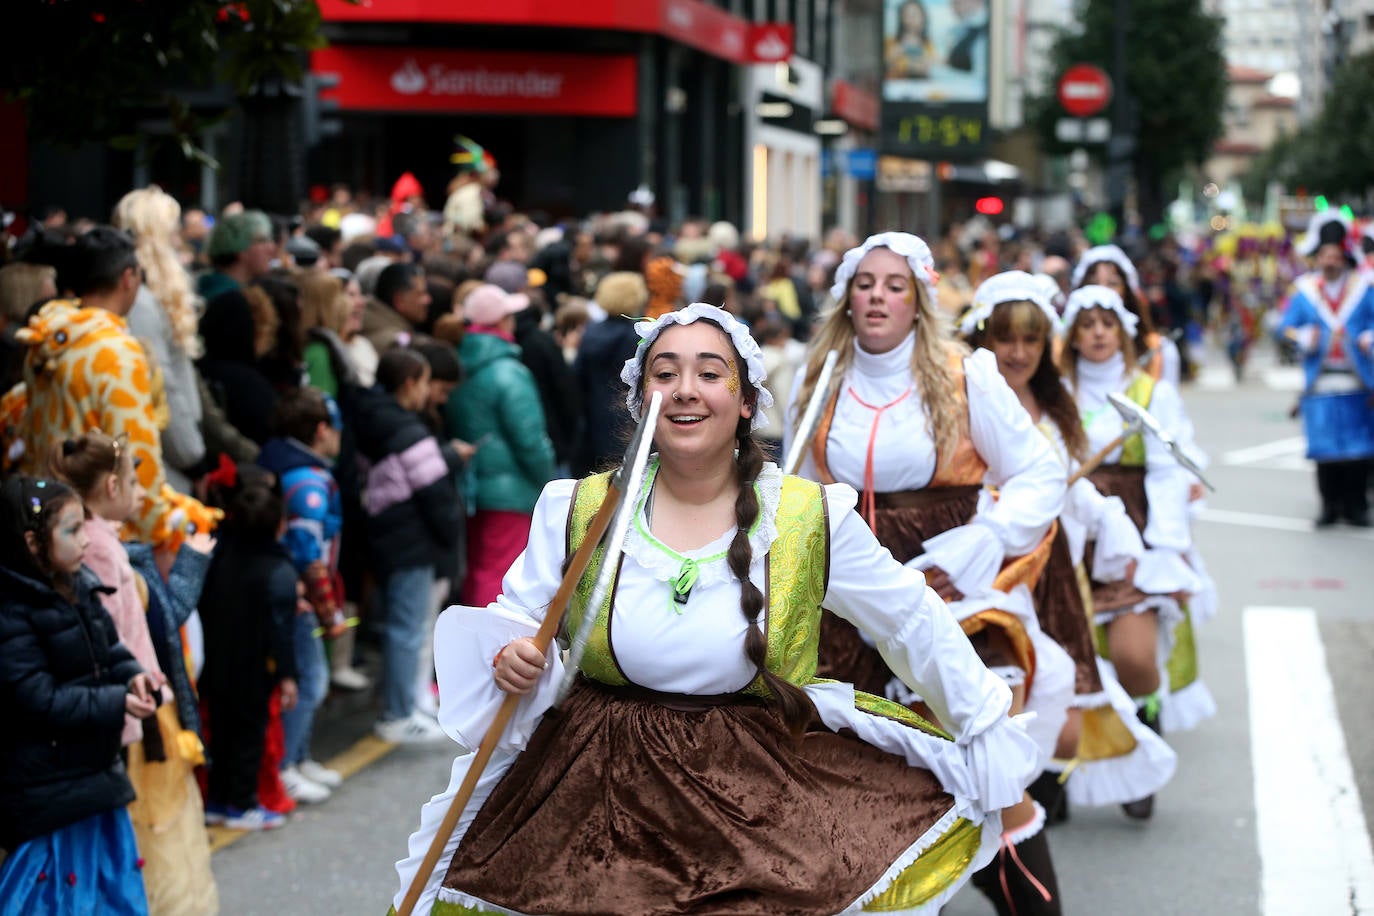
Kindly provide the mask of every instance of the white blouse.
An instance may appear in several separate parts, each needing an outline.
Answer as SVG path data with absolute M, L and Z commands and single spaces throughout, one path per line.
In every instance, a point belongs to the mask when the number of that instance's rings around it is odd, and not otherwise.
M 830 533 L 830 576 L 823 606 L 859 627 L 875 644 L 894 673 L 924 697 L 956 742 L 933 740 L 915 730 L 855 711 L 851 684 L 827 684 L 805 687 L 828 727 L 853 729 L 860 737 L 932 770 L 962 803 L 988 812 L 1020 798 L 1017 780 L 1033 776 L 1035 748 L 1018 723 L 1007 717 L 1011 695 L 1004 684 L 984 667 L 949 610 L 918 573 L 897 563 L 852 510 L 858 497 L 850 487 L 839 484 L 826 487 Z M 743 652 L 747 623 L 740 609 L 740 589 L 723 554 L 734 533 L 733 528 L 699 550 L 678 554 L 654 538 L 643 510 L 652 480 L 653 466 L 644 492 L 637 497 L 636 518 L 628 533 L 611 618 L 611 642 L 621 670 L 636 685 L 666 693 L 710 695 L 742 691 L 756 674 Z M 561 580 L 565 531 L 576 481 L 561 480 L 548 483 L 535 507 L 529 544 L 507 573 L 499 599 L 485 609 L 450 607 L 436 626 L 436 660 L 441 697 L 440 722 L 455 741 L 475 749 L 503 698 L 492 677 L 492 656 L 513 639 L 534 634 Z M 758 480 L 761 515 L 749 538 L 754 553 L 750 576 L 761 587 L 766 581 L 768 551 L 777 535 L 775 523 L 783 476 L 776 465 L 768 464 Z M 550 665 L 531 698 L 522 705 L 501 747 L 519 751 L 553 700 L 564 670 L 556 645 L 550 650 Z M 685 604 L 675 604 L 671 582 L 688 556 L 697 562 L 700 573 Z
M 969 596 L 987 592 L 1006 557 L 1026 554 L 1039 543 L 1064 504 L 1066 474 L 997 369 L 995 357 L 989 351 L 977 351 L 964 360 L 970 437 L 977 452 L 989 467 L 983 484 L 999 488 L 999 499 L 981 504 L 971 523 L 925 541 L 925 554 L 911 562 L 920 567 L 938 566 L 948 572 L 961 592 Z M 873 442 L 873 477 L 875 493 L 926 489 L 936 472 L 937 454 L 923 404 L 909 369 L 916 336 L 914 330 L 895 350 L 872 355 L 855 344 L 853 362 L 844 377 L 826 445 L 826 459 L 834 479 L 863 490 L 870 438 Z M 809 451 L 797 473 L 814 480 L 818 475 Z M 800 385 L 796 385 L 786 417 L 799 417 L 805 406 L 795 403 Z
M 1143 534 L 1145 548 L 1134 581 L 1140 590 L 1154 594 L 1197 591 L 1199 583 L 1183 558 L 1191 546 L 1187 493 L 1193 476 L 1180 466 L 1168 449 L 1155 436 L 1142 432 L 1145 449 L 1145 486 L 1148 505 L 1147 524 Z M 1079 358 L 1077 365 L 1077 388 L 1072 389 L 1087 433 L 1089 454 L 1095 454 L 1122 433 L 1122 418 L 1107 399 L 1107 393 L 1125 393 L 1134 375 L 1127 372 L 1123 357 L 1119 354 L 1100 364 Z M 1192 443 L 1192 428 L 1176 388 L 1162 380 L 1155 383 L 1148 410 L 1165 431 L 1181 443 Z M 1120 462 L 1121 450 L 1119 446 L 1106 455 L 1105 464 Z

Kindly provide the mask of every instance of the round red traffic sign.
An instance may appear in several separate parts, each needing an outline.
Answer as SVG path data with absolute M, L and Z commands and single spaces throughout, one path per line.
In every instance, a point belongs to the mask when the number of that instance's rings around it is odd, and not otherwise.
M 1058 81 L 1057 96 L 1061 106 L 1070 115 L 1076 117 L 1088 117 L 1098 114 L 1106 108 L 1112 97 L 1112 86 L 1110 78 L 1101 68 L 1087 64 L 1076 64 L 1065 71 Z

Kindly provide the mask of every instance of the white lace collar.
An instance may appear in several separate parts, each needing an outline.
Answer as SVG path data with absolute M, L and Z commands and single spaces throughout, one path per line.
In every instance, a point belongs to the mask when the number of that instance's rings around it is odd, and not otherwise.
M 897 374 L 909 374 L 916 332 L 913 328 L 895 348 L 884 353 L 878 354 L 871 353 L 863 349 L 856 340 L 853 345 L 854 349 L 852 368 L 859 374 L 873 378 L 881 378 Z
M 651 456 L 643 490 L 636 497 L 634 524 L 629 527 L 624 548 L 625 553 L 657 580 L 667 583 L 681 575 L 684 560 L 694 560 L 698 565 L 698 586 L 733 581 L 726 553 L 735 533 L 733 527 L 718 538 L 697 550 L 685 552 L 675 551 L 653 536 L 645 515 L 645 504 L 657 472 L 657 456 Z M 753 558 L 756 562 L 768 553 L 777 536 L 776 519 L 780 499 L 783 476 L 777 465 L 766 461 L 755 484 L 760 506 L 759 516 L 749 537 Z

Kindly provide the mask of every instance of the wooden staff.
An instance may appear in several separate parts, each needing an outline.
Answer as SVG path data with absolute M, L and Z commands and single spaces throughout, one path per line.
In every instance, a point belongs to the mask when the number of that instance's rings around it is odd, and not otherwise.
M 532 641 L 542 654 L 546 654 L 561 625 L 574 591 L 590 564 L 591 558 L 621 506 L 626 495 L 633 496 L 633 485 L 622 488 L 627 482 L 633 484 L 633 462 L 642 462 L 641 450 L 647 451 L 661 406 L 661 394 L 655 392 L 645 411 L 619 472 L 611 478 L 605 498 L 590 525 L 586 537 L 572 559 Z M 445 815 L 397 912 L 397 916 L 411 915 L 490 759 L 523 697 L 517 694 L 507 694 L 480 744 L 463 780 Z M 615 562 L 604 562 L 602 572 L 615 569 Z
M 1127 437 L 1140 430 L 1136 429 L 1128 429 L 1083 463 L 1079 467 L 1068 479 L 1067 485 L 1071 487 L 1074 483 L 1090 474 L 1099 467 L 1114 450 L 1123 445 Z
M 786 474 L 795 474 L 802 461 L 806 449 L 809 445 L 820 411 L 829 395 L 830 382 L 839 354 L 837 350 L 830 350 L 827 354 L 809 402 L 797 427 L 791 449 L 785 460 L 782 470 Z

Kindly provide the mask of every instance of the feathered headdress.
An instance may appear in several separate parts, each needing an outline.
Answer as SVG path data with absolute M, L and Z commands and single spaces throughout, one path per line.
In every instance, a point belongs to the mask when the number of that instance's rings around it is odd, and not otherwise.
M 480 173 L 488 170 L 490 157 L 482 147 L 474 141 L 462 135 L 454 135 L 455 150 L 450 157 L 451 164 L 457 165 L 463 171 L 472 171 Z

